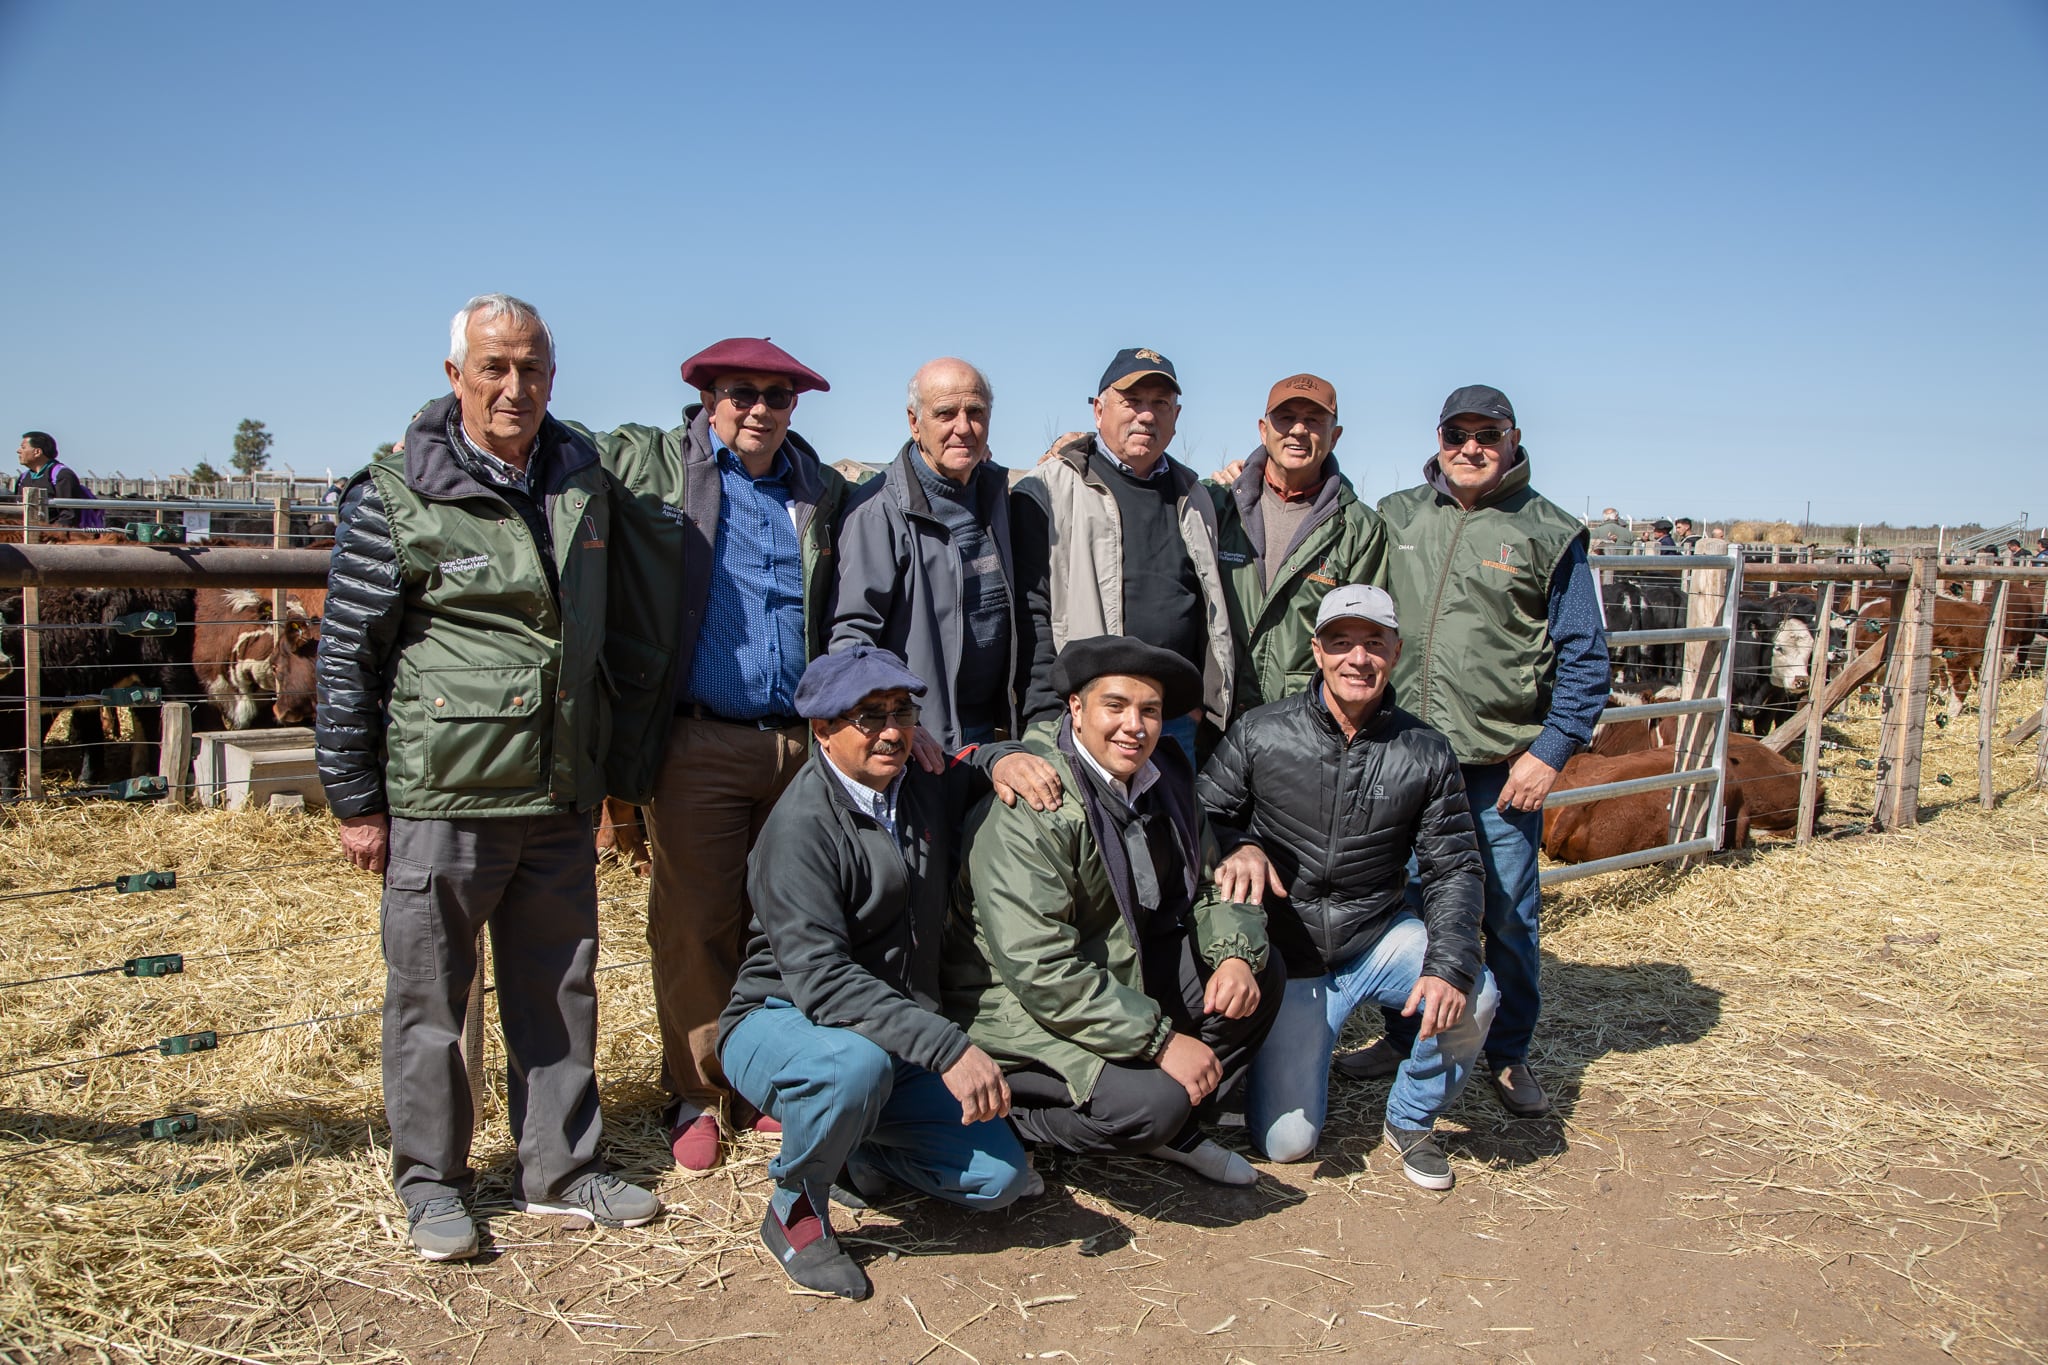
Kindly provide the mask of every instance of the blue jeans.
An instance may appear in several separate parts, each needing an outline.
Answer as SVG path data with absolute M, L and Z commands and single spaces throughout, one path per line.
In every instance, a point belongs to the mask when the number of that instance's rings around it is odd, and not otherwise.
M 1199 771 L 1199 761 L 1196 754 L 1198 723 L 1191 712 L 1162 722 L 1160 742 L 1172 741 L 1178 744 L 1186 755 L 1190 764 Z
M 796 1007 L 773 999 L 741 1020 L 729 1033 L 719 1058 L 728 1079 L 752 1105 L 783 1123 L 781 1149 L 768 1168 L 778 1187 L 774 1198 L 777 1214 L 786 1216 L 801 1192 L 821 1212 L 842 1165 L 877 1170 L 912 1189 L 974 1210 L 998 1209 L 1016 1200 L 1026 1183 L 1028 1163 L 1019 1140 L 1001 1118 L 963 1126 L 961 1106 L 939 1075 L 894 1057 L 856 1031 L 815 1025 Z
M 1485 873 L 1483 933 L 1484 961 L 1499 991 L 1499 1007 L 1483 1050 L 1495 1069 L 1525 1061 L 1540 1009 L 1539 921 L 1540 885 L 1537 857 L 1542 836 L 1542 812 L 1500 811 L 1496 806 L 1511 767 L 1511 762 L 1462 767 Z M 1417 1030 L 1416 1021 L 1388 1012 L 1387 1036 L 1399 1052 L 1411 1047 Z M 1419 911 L 1420 897 L 1416 864 L 1411 856 L 1406 903 Z
M 1368 999 L 1399 1014 L 1421 973 L 1428 938 L 1422 920 L 1404 910 L 1369 951 L 1339 965 L 1327 976 L 1289 979 L 1278 1018 L 1250 1066 L 1245 1113 L 1252 1141 L 1273 1161 L 1288 1162 L 1305 1159 L 1318 1143 L 1326 1115 L 1331 1051 L 1350 1012 Z M 1385 1122 L 1400 1128 L 1425 1129 L 1461 1094 L 1499 999 L 1490 976 L 1484 970 L 1457 1026 L 1416 1042 L 1398 1071 L 1385 1106 Z M 1419 1028 L 1419 1014 L 1405 1022 Z

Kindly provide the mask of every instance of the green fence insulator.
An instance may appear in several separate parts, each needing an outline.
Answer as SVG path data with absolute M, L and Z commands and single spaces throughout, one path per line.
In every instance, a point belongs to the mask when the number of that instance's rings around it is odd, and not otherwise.
M 169 871 L 149 871 L 122 875 L 116 877 L 116 890 L 121 894 L 174 888 L 176 884 L 176 873 Z
M 158 1045 L 161 1056 L 173 1056 L 215 1049 L 218 1041 L 215 1031 L 203 1031 L 182 1035 L 173 1035 L 159 1039 Z
M 117 618 L 113 624 L 115 631 L 123 636 L 155 638 L 174 635 L 178 624 L 173 613 L 162 610 L 149 610 L 125 614 Z
M 145 1138 L 164 1139 L 183 1133 L 195 1132 L 198 1127 L 198 1115 L 190 1112 L 170 1115 L 142 1122 L 137 1126 L 138 1135 Z
M 1950 722 L 1949 716 L 1944 712 L 1942 713 L 1937 713 L 1934 718 L 1938 728 L 1946 728 Z
M 1955 651 L 1951 649 L 1944 649 L 1940 651 L 1940 657 L 1946 660 L 1952 660 L 1957 657 Z
M 128 959 L 123 965 L 123 974 L 130 977 L 160 977 L 184 972 L 183 954 L 169 954 L 146 956 Z
M 1938 784 L 1945 787 L 1953 785 L 1953 779 L 1951 775 L 1945 773 L 1937 774 L 1936 780 Z
M 1865 758 L 1857 758 L 1856 763 L 1858 768 L 1864 770 L 1870 770 L 1874 768 L 1875 764 L 1872 760 Z
M 185 532 L 183 526 L 151 522 L 133 522 L 126 525 L 126 534 L 130 540 L 142 544 L 178 544 L 185 542 Z
M 158 775 L 133 778 L 110 783 L 106 791 L 111 798 L 126 801 L 149 801 L 159 799 L 168 794 L 168 785 L 164 777 Z
M 103 690 L 99 695 L 103 706 L 115 708 L 132 706 L 162 704 L 162 689 L 151 687 L 115 687 Z

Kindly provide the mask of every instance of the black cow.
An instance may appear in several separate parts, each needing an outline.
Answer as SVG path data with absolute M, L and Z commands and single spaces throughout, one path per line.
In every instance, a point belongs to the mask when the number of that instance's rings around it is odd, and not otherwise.
M 1666 629 L 1682 627 L 1686 620 L 1686 599 L 1677 575 L 1668 573 L 1632 573 L 1618 570 L 1603 598 L 1607 631 Z M 1642 645 L 1630 643 L 1611 647 L 1614 685 L 1622 690 L 1647 695 L 1680 684 L 1683 663 L 1683 646 L 1679 644 Z
M 1809 696 L 1817 606 L 1812 596 L 1789 592 L 1766 598 L 1745 593 L 1738 604 L 1737 633 L 1732 661 L 1731 706 L 1733 728 L 1738 731 L 1747 725 L 1751 733 L 1763 736 L 1794 714 Z

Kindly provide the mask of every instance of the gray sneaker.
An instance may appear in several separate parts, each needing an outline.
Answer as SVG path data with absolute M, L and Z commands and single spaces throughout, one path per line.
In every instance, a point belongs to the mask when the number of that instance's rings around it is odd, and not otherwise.
M 478 1238 L 474 1223 L 458 1197 L 447 1196 L 430 1199 L 407 1210 L 409 1238 L 421 1257 L 429 1261 L 445 1261 L 474 1257 L 478 1248 Z
M 558 1197 L 545 1201 L 515 1200 L 515 1207 L 524 1212 L 583 1217 L 605 1227 L 638 1227 L 652 1221 L 664 1207 L 653 1193 L 628 1183 L 607 1172 L 592 1172 L 576 1180 Z
M 1405 1176 L 1414 1184 L 1429 1190 L 1448 1190 L 1454 1185 L 1454 1177 L 1449 1161 L 1434 1140 L 1433 1131 L 1408 1129 L 1388 1124 L 1384 1128 L 1385 1137 L 1400 1155 Z

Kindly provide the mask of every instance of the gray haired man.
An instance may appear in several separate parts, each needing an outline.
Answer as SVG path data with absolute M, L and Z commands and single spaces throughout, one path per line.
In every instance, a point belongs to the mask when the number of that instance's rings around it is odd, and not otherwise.
M 507 1109 L 518 1147 L 514 1200 L 523 1211 L 580 1216 L 608 1226 L 640 1226 L 661 1211 L 656 1197 L 603 1171 L 597 1156 L 600 1121 L 595 1071 L 597 907 L 588 810 L 602 798 L 606 700 L 598 678 L 608 591 L 612 485 L 593 448 L 546 413 L 556 363 L 552 338 L 533 306 L 505 295 L 481 295 L 454 316 L 446 370 L 452 394 L 420 410 L 397 453 L 383 454 L 350 481 L 340 503 L 319 669 L 316 758 L 349 862 L 385 877 L 380 919 L 388 972 L 383 1017 L 383 1080 L 395 1179 L 414 1248 L 429 1261 L 475 1255 L 477 1232 L 464 1203 L 474 1113 L 459 1044 L 480 930 L 490 927 L 507 1053 Z

